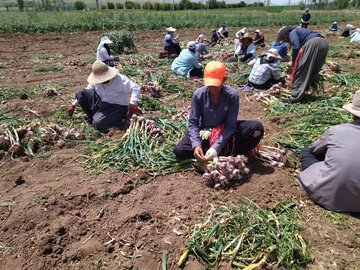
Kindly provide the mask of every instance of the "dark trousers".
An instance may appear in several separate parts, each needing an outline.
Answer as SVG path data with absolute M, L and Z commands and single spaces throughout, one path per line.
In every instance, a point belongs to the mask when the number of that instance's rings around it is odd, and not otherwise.
M 164 48 L 166 52 L 167 51 L 169 55 L 174 54 L 176 54 L 178 57 L 179 53 L 180 55 L 181 49 L 179 44 L 173 44 L 169 46 L 165 46 Z
M 302 171 L 306 169 L 315 163 L 319 162 L 324 161 L 325 157 L 325 155 L 321 155 L 319 156 L 312 154 L 309 147 L 306 147 L 302 149 L 300 153 L 301 169 Z
M 128 106 L 125 106 L 103 102 L 94 90 L 80 89 L 76 94 L 76 98 L 88 118 L 88 122 L 93 125 L 96 129 L 101 130 L 106 130 L 113 127 L 117 127 L 121 125 L 121 120 L 125 118 L 128 110 Z
M 203 72 L 202 68 L 199 69 L 195 68 L 191 70 L 190 71 L 190 77 L 197 77 L 202 78 L 203 76 Z
M 260 84 L 256 84 L 249 81 L 249 84 L 253 87 L 257 89 L 269 89 L 275 84 L 279 83 L 279 80 L 274 80 L 276 79 L 272 78 L 270 79 L 263 84 L 259 85 Z
M 231 155 L 244 154 L 249 151 L 255 148 L 262 138 L 264 134 L 264 127 L 260 122 L 256 121 L 247 121 L 238 121 L 236 129 L 234 136 L 235 142 L 233 145 L 233 139 L 231 138 L 228 143 L 221 151 L 218 155 Z M 173 152 L 178 158 L 182 159 L 193 158 L 193 149 L 191 144 L 190 137 L 188 131 L 183 138 L 176 146 Z M 204 154 L 210 148 L 209 141 L 202 141 L 202 147 Z M 255 138 L 253 137 L 253 133 L 257 130 L 261 132 L 261 135 Z M 227 153 L 224 149 L 232 149 L 234 146 L 234 153 Z

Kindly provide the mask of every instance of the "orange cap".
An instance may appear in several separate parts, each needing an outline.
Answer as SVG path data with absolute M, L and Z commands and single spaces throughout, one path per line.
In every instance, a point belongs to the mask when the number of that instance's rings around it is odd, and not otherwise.
M 206 66 L 204 72 L 204 82 L 205 86 L 221 86 L 226 75 L 226 68 L 224 64 L 222 62 L 218 61 L 210 61 Z

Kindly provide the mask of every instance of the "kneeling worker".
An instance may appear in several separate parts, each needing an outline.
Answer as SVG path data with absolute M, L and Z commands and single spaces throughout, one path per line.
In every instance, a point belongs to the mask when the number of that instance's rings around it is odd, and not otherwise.
M 89 85 L 84 89 L 79 90 L 76 94 L 76 99 L 68 106 L 67 111 L 69 116 L 72 116 L 77 105 L 79 104 L 87 116 L 88 118 L 88 122 L 93 125 L 96 129 L 102 130 L 106 130 L 113 127 L 117 127 L 121 125 L 122 119 L 126 118 L 128 111 L 131 113 L 141 113 L 141 110 L 136 106 L 139 100 L 141 95 L 139 86 L 127 78 L 126 76 L 119 74 L 116 68 L 107 66 L 106 64 L 100 61 L 96 61 L 92 66 L 92 72 L 88 77 Z M 131 93 L 130 104 L 128 98 Z

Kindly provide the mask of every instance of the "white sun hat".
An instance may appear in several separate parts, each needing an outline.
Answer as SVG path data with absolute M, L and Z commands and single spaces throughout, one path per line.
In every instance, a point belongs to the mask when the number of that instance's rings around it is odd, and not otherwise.
M 178 29 L 176 29 L 172 27 L 170 27 L 166 28 L 166 31 L 169 32 L 174 32 Z
M 105 44 L 112 44 L 113 43 L 109 38 L 108 36 L 104 36 L 103 38 L 102 36 L 100 43 Z

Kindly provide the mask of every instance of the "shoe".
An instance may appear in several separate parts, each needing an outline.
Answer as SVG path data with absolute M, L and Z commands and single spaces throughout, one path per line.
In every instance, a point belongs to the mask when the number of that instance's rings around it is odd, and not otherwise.
M 281 98 L 280 101 L 287 104 L 293 104 L 293 103 L 290 98 L 286 97 L 287 98 L 283 97 L 285 98 Z

